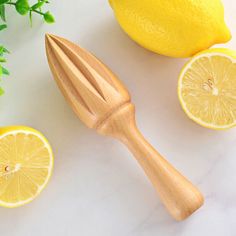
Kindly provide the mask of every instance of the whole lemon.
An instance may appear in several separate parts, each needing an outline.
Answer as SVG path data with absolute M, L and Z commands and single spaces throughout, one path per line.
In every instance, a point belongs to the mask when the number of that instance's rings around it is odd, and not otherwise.
M 224 9 L 221 0 L 136 0 L 109 0 L 111 6 L 120 25 L 129 36 L 139 44 L 148 49 L 157 53 L 173 57 L 188 57 L 193 55 L 200 51 L 206 49 L 215 44 L 227 42 L 231 39 L 231 34 L 224 21 Z

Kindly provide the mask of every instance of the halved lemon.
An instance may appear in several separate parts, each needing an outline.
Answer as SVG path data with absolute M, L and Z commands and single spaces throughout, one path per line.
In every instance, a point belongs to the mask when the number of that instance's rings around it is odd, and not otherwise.
M 236 125 L 236 52 L 229 49 L 224 49 L 210 49 L 202 52 L 193 57 L 185 66 L 180 73 L 178 85 L 178 96 L 183 109 L 192 120 L 205 127 L 213 129 L 222 130 L 230 128 Z
M 0 205 L 8 208 L 18 207 L 31 201 L 43 190 L 48 182 L 52 172 L 53 166 L 53 155 L 51 147 L 45 137 L 39 132 L 31 128 L 25 127 L 8 127 L 0 129 Z

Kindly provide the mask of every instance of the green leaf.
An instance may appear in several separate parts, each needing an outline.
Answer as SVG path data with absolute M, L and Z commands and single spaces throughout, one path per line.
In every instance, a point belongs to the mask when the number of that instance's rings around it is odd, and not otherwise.
M 44 5 L 45 1 L 39 1 L 39 2 L 35 4 L 30 8 L 33 10 L 35 10 L 40 8 Z
M 10 75 L 10 73 L 6 68 L 2 67 L 2 74 L 5 75 Z
M 15 7 L 17 12 L 22 15 L 25 15 L 29 12 L 30 8 L 28 0 L 17 0 Z
M 6 24 L 2 24 L 1 26 L 0 24 L 0 31 L 8 27 L 7 26 Z
M 4 94 L 4 90 L 0 87 L 0 96 Z
M 2 57 L 0 57 L 0 62 L 2 63 L 6 62 L 6 59 Z
M 54 23 L 55 21 L 54 17 L 48 10 L 45 14 L 44 12 L 44 18 L 45 22 L 50 23 Z
M 3 48 L 3 52 L 6 53 L 8 53 L 9 55 L 10 51 L 9 52 L 6 48 L 2 46 L 0 46 Z
M 9 52 L 4 46 L 0 46 L 0 56 L 3 56 L 5 52 L 6 53 L 10 53 Z
M 5 5 L 1 4 L 3 5 L 0 5 L 0 15 L 1 19 L 5 22 L 6 21 L 5 10 Z
M 2 46 L 0 46 L 0 56 L 3 56 L 4 52 L 4 47 Z
M 0 0 L 0 5 L 4 4 L 10 1 L 11 0 Z
M 32 11 L 30 9 L 29 15 L 30 23 L 31 28 L 32 26 Z

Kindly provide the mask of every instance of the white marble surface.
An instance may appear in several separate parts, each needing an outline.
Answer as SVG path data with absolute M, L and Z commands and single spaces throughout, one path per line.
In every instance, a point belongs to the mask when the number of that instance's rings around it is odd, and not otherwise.
M 41 24 L 35 17 L 33 29 L 28 28 L 28 19 L 14 16 L 13 11 L 9 10 L 9 29 L 1 34 L 1 41 L 13 52 L 9 56 L 8 68 L 12 71 L 10 78 L 5 80 L 4 85 L 6 93 L 0 100 L 1 113 L 0 120 L 2 126 L 16 124 L 28 125 L 40 130 L 49 138 L 55 153 L 55 167 L 53 177 L 44 192 L 32 203 L 17 209 L 0 209 L 0 234 L 6 236 L 75 236 L 153 236 L 197 236 L 201 235 L 228 236 L 236 236 L 236 129 L 224 132 L 212 131 L 201 127 L 190 121 L 181 109 L 176 95 L 177 79 L 178 73 L 186 60 L 180 59 L 172 59 L 154 54 L 138 46 L 125 35 L 116 22 L 106 0 L 72 0 L 60 1 L 52 0 L 51 6 L 58 23 L 50 26 Z M 130 153 L 119 143 L 112 139 L 100 136 L 88 129 L 80 122 L 67 105 L 52 79 L 46 60 L 44 49 L 44 32 L 52 32 L 81 44 L 99 57 L 117 73 L 129 89 L 137 109 L 137 119 L 139 127 L 152 144 L 172 163 L 203 191 L 205 198 L 205 205 L 195 214 L 184 222 L 177 223 L 169 216 L 159 200 L 154 190 Z M 236 3 L 232 0 L 225 0 L 226 18 L 234 38 L 225 46 L 236 48 Z

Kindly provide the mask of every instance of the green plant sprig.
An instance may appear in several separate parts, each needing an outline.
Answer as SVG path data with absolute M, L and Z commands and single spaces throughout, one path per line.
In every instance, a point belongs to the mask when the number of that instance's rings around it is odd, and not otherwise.
M 5 63 L 6 61 L 5 56 L 4 58 L 4 54 L 9 53 L 9 52 L 4 46 L 0 46 L 0 63 Z M 4 67 L 0 64 L 0 81 L 3 75 L 9 75 L 9 71 Z M 4 92 L 4 91 L 0 86 L 0 97 Z
M 18 0 L 14 1 L 10 0 L 0 0 L 0 18 L 2 22 L 0 25 L 0 31 L 5 29 L 6 27 L 7 29 L 6 18 L 6 6 L 11 6 L 15 7 L 16 12 L 22 16 L 27 15 L 29 16 L 30 24 L 32 27 L 32 17 L 33 13 L 36 14 L 41 15 L 46 23 L 53 23 L 55 22 L 54 17 L 51 13 L 50 11 L 42 11 L 42 7 L 46 4 L 50 3 L 49 2 L 48 0 L 37 0 L 37 2 L 31 5 L 30 4 L 29 0 Z M 9 71 L 4 67 L 1 64 L 6 62 L 5 56 L 6 53 L 10 53 L 9 52 L 4 46 L 0 46 L 0 82 L 1 80 L 3 75 L 9 75 Z M 0 94 L 1 96 L 4 92 L 4 91 L 0 86 Z

